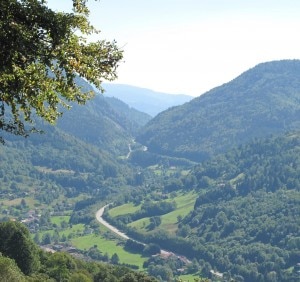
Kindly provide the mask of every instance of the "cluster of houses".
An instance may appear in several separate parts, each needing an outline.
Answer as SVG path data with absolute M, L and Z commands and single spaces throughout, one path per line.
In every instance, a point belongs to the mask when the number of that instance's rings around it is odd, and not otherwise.
M 38 231 L 39 225 L 39 221 L 41 216 L 42 215 L 37 212 L 39 211 L 33 210 L 29 210 L 21 221 L 21 223 L 25 224 L 29 229 L 31 233 L 34 233 Z

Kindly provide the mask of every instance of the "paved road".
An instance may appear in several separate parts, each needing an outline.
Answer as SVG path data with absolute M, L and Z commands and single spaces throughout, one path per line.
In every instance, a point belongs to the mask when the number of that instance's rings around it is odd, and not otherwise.
M 102 216 L 106 207 L 110 205 L 108 204 L 101 208 L 96 212 L 96 218 L 98 221 L 109 229 L 116 234 L 125 239 L 130 239 L 127 235 L 119 230 L 115 227 L 110 224 L 106 221 L 104 220 Z

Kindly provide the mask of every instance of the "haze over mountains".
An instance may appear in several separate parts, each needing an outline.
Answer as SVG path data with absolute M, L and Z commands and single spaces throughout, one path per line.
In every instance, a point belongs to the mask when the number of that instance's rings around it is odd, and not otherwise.
M 150 152 L 172 156 L 187 158 L 196 161 L 201 161 L 209 158 L 213 155 L 223 152 L 234 146 L 248 142 L 254 138 L 258 138 L 300 128 L 300 60 L 284 60 L 265 63 L 259 65 L 245 72 L 230 82 L 215 88 L 184 105 L 172 108 L 163 112 L 150 121 L 141 131 L 137 137 L 138 141 L 147 146 Z
M 149 159 L 149 153 L 175 158 L 184 158 L 198 162 L 209 158 L 219 153 L 225 152 L 232 147 L 249 142 L 254 139 L 292 130 L 300 129 L 300 60 L 284 60 L 261 64 L 246 72 L 230 82 L 215 88 L 183 105 L 171 108 L 159 114 L 154 118 L 127 105 L 119 99 L 96 94 L 95 98 L 84 106 L 73 105 L 71 110 L 65 112 L 62 118 L 58 121 L 56 130 L 76 138 L 85 143 L 106 151 L 114 157 L 128 154 L 128 146 L 136 136 L 137 141 L 148 148 L 147 152 L 139 151 L 138 159 Z M 82 79 L 78 79 L 77 83 L 85 90 L 93 90 L 92 86 Z M 139 88 L 124 86 L 127 90 L 118 94 L 122 98 L 127 97 L 126 91 L 133 89 L 135 98 Z M 123 85 L 105 85 L 108 91 L 114 89 L 124 89 Z M 144 90 L 150 93 L 149 111 L 154 109 L 151 105 L 154 100 L 152 91 Z M 140 97 L 147 104 L 148 98 L 141 92 Z M 34 135 L 28 139 L 39 140 L 39 135 Z M 165 97 L 157 99 L 159 93 L 155 93 L 157 101 Z M 15 139 L 8 136 L 9 140 Z M 50 137 L 48 144 L 51 145 Z M 43 134 L 41 141 L 45 138 Z M 46 135 L 49 128 L 47 126 Z M 159 160 L 155 156 L 155 161 Z
M 148 114 L 153 117 L 159 113 L 171 107 L 175 106 L 180 105 L 191 100 L 193 97 L 187 95 L 181 94 L 174 95 L 165 93 L 158 92 L 151 90 L 143 88 L 128 85 L 120 84 L 102 84 L 105 91 L 104 95 L 110 97 L 115 97 L 121 100 L 130 106 L 140 111 Z

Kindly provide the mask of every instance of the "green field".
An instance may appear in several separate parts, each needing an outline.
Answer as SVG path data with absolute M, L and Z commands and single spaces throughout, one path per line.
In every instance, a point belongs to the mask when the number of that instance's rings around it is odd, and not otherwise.
M 69 235 L 73 233 L 76 236 L 83 233 L 84 229 L 85 229 L 85 225 L 83 224 L 76 224 L 69 228 L 58 233 L 61 235 L 69 236 Z
M 167 168 L 157 164 L 155 165 L 148 166 L 148 169 L 153 171 L 153 173 L 159 176 L 163 175 L 168 176 L 170 176 L 175 174 L 179 172 L 183 176 L 188 174 L 191 171 L 189 170 L 181 170 L 174 166 L 175 167 L 171 167 Z
M 59 231 L 59 234 L 60 236 L 65 235 L 67 237 L 71 234 L 73 234 L 73 236 L 78 236 L 83 234 L 85 228 L 84 224 L 78 224 L 74 225 L 71 225 L 73 226 L 66 229 Z M 53 229 L 50 230 L 42 231 L 39 232 L 40 239 L 41 238 L 47 233 L 51 233 L 49 234 L 53 235 L 55 230 Z
M 141 269 L 143 269 L 143 263 L 148 259 L 145 257 L 140 256 L 142 255 L 129 253 L 124 250 L 122 245 L 119 244 L 119 240 L 106 239 L 100 236 L 94 234 L 90 234 L 92 235 L 88 235 L 72 239 L 72 245 L 79 249 L 87 250 L 97 244 L 98 249 L 104 254 L 107 253 L 111 257 L 115 253 L 117 253 L 119 257 L 121 263 L 136 265 Z
M 177 206 L 176 210 L 173 211 L 162 216 L 161 217 L 162 222 L 161 225 L 162 228 L 172 232 L 177 229 L 178 220 L 178 216 L 180 216 L 183 218 L 190 212 L 193 210 L 194 206 L 197 196 L 197 194 L 193 192 L 190 192 L 185 194 L 181 194 L 173 199 L 176 202 Z
M 64 221 L 68 223 L 70 218 L 70 216 L 52 216 L 51 219 L 51 223 L 56 224 L 58 226 L 60 226 L 61 222 L 63 222 Z
M 107 253 L 111 257 L 115 253 L 117 253 L 119 257 L 121 263 L 131 264 L 139 267 L 139 269 L 143 269 L 143 263 L 149 258 L 143 257 L 139 254 L 134 254 L 127 252 L 123 249 L 123 244 L 120 244 L 120 239 L 114 239 L 113 236 L 110 238 L 106 238 L 109 231 L 106 227 L 101 225 L 100 229 L 101 231 L 101 235 L 94 234 L 84 235 L 85 225 L 83 224 L 75 224 L 69 227 L 58 232 L 60 236 L 65 235 L 67 238 L 71 233 L 72 237 L 70 241 L 73 246 L 79 249 L 83 250 L 87 250 L 96 245 L 103 254 Z M 66 221 L 68 223 L 70 216 L 52 216 L 50 221 L 60 227 L 61 222 Z M 54 229 L 50 230 L 44 231 L 39 232 L 39 237 L 42 239 L 45 234 L 50 233 L 53 237 Z
M 22 198 L 18 198 L 11 200 L 2 200 L 2 204 L 5 206 L 9 206 L 8 207 L 12 206 L 16 206 L 21 204 L 22 199 L 24 199 L 25 200 L 27 205 L 30 209 L 34 209 L 35 205 L 36 203 L 37 205 L 37 201 L 30 197 L 26 197 Z
M 179 281 L 186 282 L 193 282 L 198 281 L 195 279 L 200 278 L 201 278 L 200 276 L 196 275 L 189 274 L 187 275 L 181 275 L 180 274 L 179 279 L 182 279 Z
M 128 214 L 133 213 L 140 209 L 140 205 L 136 206 L 132 203 L 127 203 L 129 204 L 126 204 L 113 208 L 109 210 L 109 215 L 112 217 L 116 217 L 116 216 Z
M 176 202 L 177 206 L 176 210 L 161 216 L 161 224 L 158 228 L 170 232 L 176 232 L 178 223 L 178 216 L 185 217 L 189 212 L 193 210 L 194 206 L 197 196 L 197 194 L 193 192 L 188 192 L 190 193 L 182 193 L 178 195 L 172 199 Z M 143 218 L 136 221 L 130 223 L 128 226 L 136 228 L 138 230 L 143 233 L 148 232 L 146 228 L 150 224 L 148 216 L 147 218 Z
M 147 232 L 147 227 L 150 223 L 150 221 L 148 217 L 147 218 L 143 218 L 132 222 L 127 225 L 134 228 L 136 228 L 140 232 L 144 233 Z

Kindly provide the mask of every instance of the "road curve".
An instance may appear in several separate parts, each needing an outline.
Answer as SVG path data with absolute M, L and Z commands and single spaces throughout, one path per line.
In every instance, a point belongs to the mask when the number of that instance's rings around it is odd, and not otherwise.
M 115 227 L 113 226 L 103 219 L 102 215 L 103 215 L 105 208 L 109 206 L 109 203 L 101 208 L 96 212 L 96 217 L 97 221 L 109 229 L 116 234 L 123 238 L 127 240 L 130 239 L 127 235 L 119 230 Z

